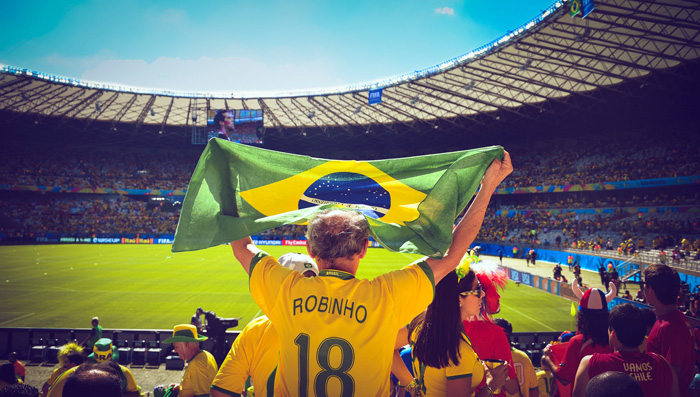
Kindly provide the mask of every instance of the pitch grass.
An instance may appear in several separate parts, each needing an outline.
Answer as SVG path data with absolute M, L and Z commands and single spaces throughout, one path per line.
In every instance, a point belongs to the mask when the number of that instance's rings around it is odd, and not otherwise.
M 239 329 L 262 313 L 249 295 L 247 276 L 234 258 L 229 246 L 221 246 L 199 251 L 173 254 L 169 245 L 39 245 L 35 246 L 0 246 L 0 327 L 81 328 L 89 328 L 92 316 L 99 316 L 101 326 L 110 329 L 169 329 L 176 324 L 189 322 L 197 307 L 215 311 L 220 317 L 241 317 Z M 511 321 L 516 332 L 560 331 L 573 328 L 569 301 L 529 287 L 510 284 L 502 294 L 502 312 L 498 315 Z M 416 255 L 392 253 L 383 249 L 370 249 L 359 270 L 357 278 L 371 278 L 388 271 L 400 268 L 420 257 Z M 275 256 L 294 251 L 304 252 L 305 248 L 271 246 L 264 249 Z

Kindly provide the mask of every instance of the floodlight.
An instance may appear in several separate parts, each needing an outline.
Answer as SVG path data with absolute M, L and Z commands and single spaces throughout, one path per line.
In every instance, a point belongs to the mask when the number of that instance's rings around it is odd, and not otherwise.
M 311 119 L 315 116 L 315 111 L 316 110 L 312 111 L 308 114 L 308 118 Z
M 412 105 L 416 104 L 419 100 L 419 96 L 417 94 L 415 97 L 411 99 L 410 104 Z
M 151 107 L 150 112 L 151 116 L 155 116 L 155 112 Z
M 359 106 L 354 110 L 354 114 L 358 114 L 361 110 L 361 106 Z
M 98 112 L 101 112 L 101 108 L 99 102 L 95 102 L 95 107 Z
M 21 92 L 21 98 L 26 101 L 29 101 L 29 97 L 27 96 L 25 92 Z
M 532 63 L 532 59 L 530 58 L 528 58 L 525 62 L 519 69 L 519 71 L 523 71 L 527 69 L 531 64 Z

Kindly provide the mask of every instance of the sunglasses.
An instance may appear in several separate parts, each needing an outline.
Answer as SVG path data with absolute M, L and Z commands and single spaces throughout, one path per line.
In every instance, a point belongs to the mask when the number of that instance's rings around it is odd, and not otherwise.
M 470 295 L 473 295 L 478 297 L 481 296 L 482 292 L 482 287 L 480 283 L 480 282 L 477 281 L 477 285 L 476 289 L 471 290 L 462 292 L 459 295 L 463 297 L 466 297 Z

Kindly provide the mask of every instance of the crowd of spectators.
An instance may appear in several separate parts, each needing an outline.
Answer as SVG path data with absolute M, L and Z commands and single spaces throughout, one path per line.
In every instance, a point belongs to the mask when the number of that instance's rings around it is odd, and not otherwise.
M 12 235 L 29 233 L 38 236 L 53 233 L 81 236 L 106 235 L 118 235 L 124 233 L 158 235 L 174 233 L 180 212 L 164 211 L 161 205 L 149 205 L 147 201 L 137 200 L 121 195 L 107 195 L 82 199 L 63 198 L 55 194 L 48 197 L 43 197 L 30 200 L 0 200 L 0 211 L 4 221 L 0 227 L 0 232 Z
M 509 148 L 517 165 L 513 173 L 504 183 L 504 187 L 520 187 L 601 183 L 700 175 L 700 165 L 697 161 L 698 143 L 694 141 L 671 139 L 652 143 L 647 140 L 594 142 L 581 139 L 576 142 L 575 146 L 564 148 L 557 142 L 548 142 L 549 146 L 538 150 Z
M 538 149 L 517 147 L 510 149 L 519 166 L 501 187 L 523 187 L 598 183 L 700 175 L 700 163 L 696 160 L 698 149 L 697 143 L 669 139 L 663 142 L 630 141 L 592 142 L 582 141 L 569 148 L 554 142 Z M 185 152 L 157 150 L 142 151 L 113 149 L 59 150 L 6 154 L 0 168 L 0 184 L 14 185 L 80 187 L 127 189 L 163 189 L 170 190 L 185 189 L 196 164 L 198 155 L 195 151 Z M 638 197 L 651 206 L 658 200 L 672 201 L 672 197 Z M 565 201 L 555 204 L 568 208 L 587 204 Z M 610 198 L 609 206 L 621 205 Z
M 55 151 L 35 153 L 18 153 L 5 156 L 0 168 L 0 184 L 38 186 L 52 186 L 78 188 L 148 189 L 179 190 L 186 188 L 197 161 L 197 154 L 155 151 L 151 152 L 101 151 Z

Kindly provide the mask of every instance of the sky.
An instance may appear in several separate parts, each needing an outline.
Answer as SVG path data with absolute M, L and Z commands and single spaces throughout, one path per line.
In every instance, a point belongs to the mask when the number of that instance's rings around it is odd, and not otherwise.
M 24 1 L 8 0 L 3 4 L 0 16 L 0 64 L 93 82 L 100 82 L 158 90 L 241 95 L 248 93 L 276 93 L 335 88 L 385 79 L 429 67 L 469 52 L 521 26 L 553 4 L 555 0 L 502 1 L 478 0 L 258 0 L 200 1 L 158 0 Z

